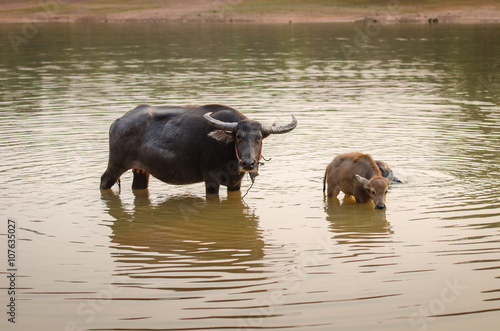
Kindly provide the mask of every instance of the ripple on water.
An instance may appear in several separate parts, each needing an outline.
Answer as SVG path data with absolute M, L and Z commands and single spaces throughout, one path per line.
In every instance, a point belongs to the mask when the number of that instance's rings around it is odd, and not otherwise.
M 357 57 L 347 60 L 335 41 L 351 43 L 356 34 L 355 26 L 306 25 L 266 26 L 232 25 L 229 30 L 220 26 L 170 25 L 129 25 L 75 26 L 69 31 L 47 24 L 42 43 L 35 37 L 17 57 L 2 55 L 0 97 L 1 204 L 21 222 L 19 230 L 22 282 L 24 286 L 22 320 L 33 329 L 43 323 L 55 329 L 65 328 L 69 315 L 81 329 L 270 329 L 411 330 L 427 321 L 430 327 L 492 327 L 498 310 L 499 222 L 498 152 L 500 113 L 493 89 L 477 89 L 478 77 L 490 77 L 466 63 L 481 63 L 490 70 L 497 59 L 466 53 L 482 39 L 492 55 L 496 46 L 472 29 L 445 26 L 447 35 L 456 35 L 460 48 L 438 27 L 387 27 Z M 225 103 L 264 123 L 287 122 L 294 113 L 300 124 L 292 133 L 265 138 L 263 155 L 269 159 L 246 198 L 221 192 L 221 199 L 205 199 L 203 184 L 177 187 L 152 180 L 149 192 L 130 192 L 131 172 L 122 176 L 122 187 L 107 195 L 99 193 L 99 178 L 107 165 L 108 127 L 117 118 L 140 103 L 183 105 L 211 103 Z M 322 182 L 325 167 L 339 152 L 364 151 L 389 164 L 405 184 L 391 186 L 385 213 L 340 197 L 341 203 L 324 202 Z M 457 281 L 460 292 L 449 305 L 436 306 L 444 290 Z M 458 60 L 450 54 L 442 61 L 438 49 L 463 49 Z M 96 308 L 93 322 L 88 323 L 89 311 L 78 314 L 90 301 Z M 16 31 L 1 25 L 0 33 Z M 244 190 L 251 185 L 245 178 Z

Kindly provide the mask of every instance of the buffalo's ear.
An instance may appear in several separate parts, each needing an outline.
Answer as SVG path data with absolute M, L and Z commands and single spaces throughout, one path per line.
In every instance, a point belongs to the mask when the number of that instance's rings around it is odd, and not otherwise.
M 215 130 L 210 132 L 209 132 L 207 136 L 218 141 L 223 143 L 228 144 L 234 141 L 233 135 L 222 130 Z
M 382 174 L 383 177 L 387 177 L 389 173 L 391 170 L 388 165 L 384 162 L 380 161 L 376 160 L 378 161 L 375 161 Z
M 356 176 L 355 174 L 357 180 L 362 184 L 363 184 L 364 188 L 368 190 L 370 189 L 370 183 L 367 179 L 356 174 Z
M 386 179 L 389 185 L 390 185 L 393 179 L 394 179 L 394 175 L 392 171 L 391 170 L 389 174 L 386 178 Z

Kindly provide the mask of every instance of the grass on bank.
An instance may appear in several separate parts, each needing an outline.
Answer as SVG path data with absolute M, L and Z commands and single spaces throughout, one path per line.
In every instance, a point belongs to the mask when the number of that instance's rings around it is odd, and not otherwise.
M 194 4 L 190 6 L 190 2 L 186 0 L 184 8 L 188 9 L 192 7 L 191 15 L 200 14 L 200 5 L 205 1 L 202 12 L 211 13 L 221 12 L 227 15 L 256 15 L 286 13 L 293 12 L 299 14 L 330 14 L 341 12 L 348 12 L 370 8 L 381 9 L 390 7 L 397 8 L 402 12 L 432 10 L 447 10 L 489 5 L 500 8 L 500 1 L 495 0 L 359 0 L 234 0 L 218 3 L 211 0 L 199 0 Z M 0 3 L 0 15 L 28 15 L 48 11 L 43 8 L 43 4 L 55 4 L 52 8 L 58 8 L 54 11 L 58 14 L 92 14 L 99 15 L 164 8 L 168 8 L 175 4 L 179 4 L 178 0 L 82 0 L 78 1 L 60 0 L 5 0 Z
M 328 12 L 336 10 L 344 11 L 350 11 L 371 8 L 398 8 L 403 11 L 428 10 L 446 10 L 464 8 L 468 8 L 479 5 L 483 6 L 487 5 L 499 7 L 500 1 L 496 0 L 418 0 L 245 0 L 228 5 L 236 14 L 266 14 L 282 12 L 302 12 L 306 13 L 315 12 Z

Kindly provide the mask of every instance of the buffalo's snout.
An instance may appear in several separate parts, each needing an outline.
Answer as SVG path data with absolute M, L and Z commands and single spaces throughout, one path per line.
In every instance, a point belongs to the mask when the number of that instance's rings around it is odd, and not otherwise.
M 381 203 L 379 205 L 378 203 L 375 207 L 375 209 L 383 210 L 387 209 L 386 208 L 385 204 Z
M 252 171 L 257 169 L 258 167 L 258 162 L 257 162 L 254 160 L 245 158 L 241 160 L 240 166 L 243 170 L 248 171 Z

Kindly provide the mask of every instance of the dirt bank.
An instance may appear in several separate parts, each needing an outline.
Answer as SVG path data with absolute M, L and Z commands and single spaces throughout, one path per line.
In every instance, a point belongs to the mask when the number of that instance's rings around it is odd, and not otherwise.
M 42 0 L 38 1 L 22 0 L 4 0 L 0 5 L 0 22 L 76 22 L 80 21 L 95 22 L 163 21 L 168 22 L 274 22 L 278 23 L 295 22 L 352 22 L 369 18 L 388 23 L 404 23 L 408 22 L 427 23 L 429 18 L 436 19 L 441 23 L 451 22 L 456 23 L 464 23 L 485 22 L 500 23 L 500 3 L 495 0 L 473 1 L 446 1 L 442 0 L 402 1 L 393 0 L 387 1 L 361 1 L 333 0 L 328 2 L 319 0 L 313 1 L 229 0 L 194 0 L 187 2 L 168 0 L 150 0 L 146 1 L 132 0 L 109 0 L 105 1 L 83 0 Z

